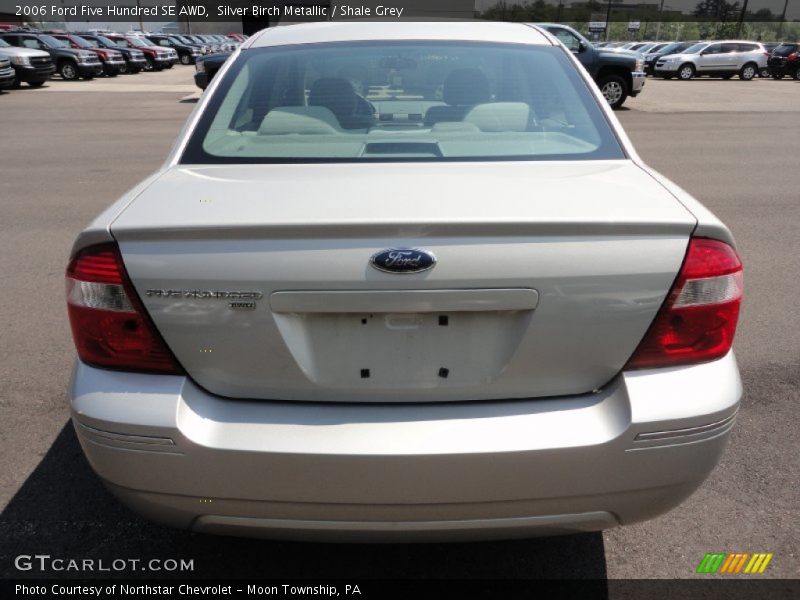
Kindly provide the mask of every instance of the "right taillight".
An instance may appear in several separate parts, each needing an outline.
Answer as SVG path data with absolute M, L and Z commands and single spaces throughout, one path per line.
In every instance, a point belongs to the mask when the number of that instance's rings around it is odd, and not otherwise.
M 68 310 L 74 342 L 81 361 L 94 366 L 120 370 L 167 374 L 181 374 L 182 370 L 146 313 L 128 277 L 116 244 L 103 244 L 83 249 L 69 264 L 66 274 L 66 288 Z
M 797 52 L 793 52 L 787 56 L 787 61 L 793 62 L 793 61 L 797 60 L 798 56 L 798 54 Z
M 705 362 L 722 357 L 731 349 L 736 329 L 743 290 L 743 271 L 741 261 L 733 248 L 724 242 L 703 238 L 691 238 L 681 270 L 667 298 L 645 336 L 624 369 L 656 368 Z

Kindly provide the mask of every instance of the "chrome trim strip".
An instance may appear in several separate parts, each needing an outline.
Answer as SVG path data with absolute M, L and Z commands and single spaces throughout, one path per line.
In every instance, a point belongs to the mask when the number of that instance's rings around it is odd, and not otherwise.
M 76 421 L 76 425 L 82 429 L 87 433 L 105 439 L 129 443 L 153 445 L 158 446 L 176 446 L 172 438 L 149 436 L 134 435 L 110 432 L 94 428 Z
M 680 429 L 640 433 L 636 435 L 634 441 L 646 441 L 668 439 L 677 437 L 688 436 L 708 432 L 725 427 L 728 424 L 733 422 L 738 414 L 738 410 L 727 417 L 719 421 L 695 427 Z
M 611 513 L 606 511 L 536 516 L 434 521 L 352 521 L 281 519 L 250 517 L 240 517 L 221 515 L 201 515 L 195 521 L 191 529 L 201 532 L 228 532 L 243 529 L 323 531 L 345 532 L 349 531 L 362 532 L 391 532 L 395 533 L 412 532 L 473 530 L 490 529 L 547 528 L 563 529 L 577 531 L 585 531 L 618 526 L 620 521 Z
M 314 291 L 277 291 L 272 293 L 269 298 L 271 308 L 274 313 L 354 313 L 373 312 L 380 313 L 415 312 L 500 311 L 534 310 L 538 303 L 538 291 L 527 288 L 507 288 L 505 289 L 453 289 L 431 290 L 368 290 Z

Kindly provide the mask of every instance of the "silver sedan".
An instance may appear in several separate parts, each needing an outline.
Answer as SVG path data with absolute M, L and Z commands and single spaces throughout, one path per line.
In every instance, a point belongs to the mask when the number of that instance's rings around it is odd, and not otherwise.
M 552 35 L 534 26 L 506 23 L 360 23 L 314 23 L 266 30 L 244 42 L 206 90 L 164 166 L 96 218 L 77 238 L 67 271 L 67 303 L 78 355 L 69 391 L 73 419 L 83 450 L 99 477 L 125 504 L 156 521 L 201 532 L 296 539 L 358 540 L 508 538 L 603 529 L 649 519 L 677 506 L 701 484 L 720 459 L 736 415 L 742 388 L 732 346 L 742 294 L 742 267 L 729 229 L 691 196 L 644 165 L 586 72 Z

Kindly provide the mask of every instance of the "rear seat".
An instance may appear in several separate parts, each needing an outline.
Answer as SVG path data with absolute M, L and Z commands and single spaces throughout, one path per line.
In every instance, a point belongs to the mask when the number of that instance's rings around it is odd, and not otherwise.
M 320 106 L 281 106 L 270 110 L 260 124 L 258 134 L 263 135 L 310 134 L 321 135 L 343 133 L 336 116 L 330 109 Z
M 425 125 L 429 127 L 441 122 L 453 122 L 462 121 L 466 114 L 476 105 L 486 103 L 491 101 L 490 83 L 487 77 L 479 68 L 462 68 L 451 71 L 446 78 L 443 85 L 443 100 L 448 104 L 444 106 L 434 106 L 428 109 L 425 116 Z
M 483 132 L 502 132 L 506 131 L 523 132 L 529 129 L 531 118 L 531 110 L 528 104 L 521 102 L 497 102 L 477 105 L 470 110 L 464 118 L 464 122 L 473 124 Z

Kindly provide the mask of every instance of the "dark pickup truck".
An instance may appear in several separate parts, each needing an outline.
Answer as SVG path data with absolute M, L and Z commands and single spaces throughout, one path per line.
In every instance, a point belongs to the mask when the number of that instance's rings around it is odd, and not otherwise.
M 583 36 L 571 27 L 562 24 L 546 23 L 534 24 L 548 31 L 560 40 L 576 57 L 596 82 L 610 106 L 614 109 L 621 107 L 629 96 L 635 98 L 642 90 L 645 83 L 644 60 L 641 55 L 633 52 L 596 48 Z
M 102 63 L 94 52 L 87 50 L 71 48 L 68 42 L 58 40 L 47 34 L 34 34 L 22 32 L 1 33 L 1 38 L 11 45 L 23 48 L 42 50 L 49 53 L 59 74 L 66 80 L 75 80 L 79 78 L 90 79 L 103 73 Z
M 123 71 L 126 64 L 125 58 L 120 51 L 100 48 L 95 44 L 75 34 L 69 34 L 53 33 L 51 37 L 68 43 L 72 49 L 84 49 L 95 53 L 102 63 L 103 73 L 107 76 L 112 77 L 116 76 Z
M 198 58 L 196 62 L 196 72 L 194 76 L 195 84 L 200 88 L 204 90 L 209 84 L 216 73 L 220 69 L 231 54 L 231 52 L 223 52 L 211 54 Z
M 147 35 L 148 39 L 156 45 L 174 49 L 178 53 L 179 61 L 184 65 L 194 64 L 197 58 L 203 54 L 198 46 L 185 44 L 176 37 L 171 35 Z
M 121 73 L 134 74 L 138 73 L 147 66 L 147 61 L 143 52 L 139 50 L 127 47 L 120 46 L 114 41 L 104 36 L 90 33 L 80 33 L 81 38 L 94 47 L 118 51 L 122 54 L 125 61 L 125 66 L 121 68 Z
M 12 87 L 16 84 L 16 79 L 15 72 L 8 58 L 0 56 L 0 90 L 6 89 Z

